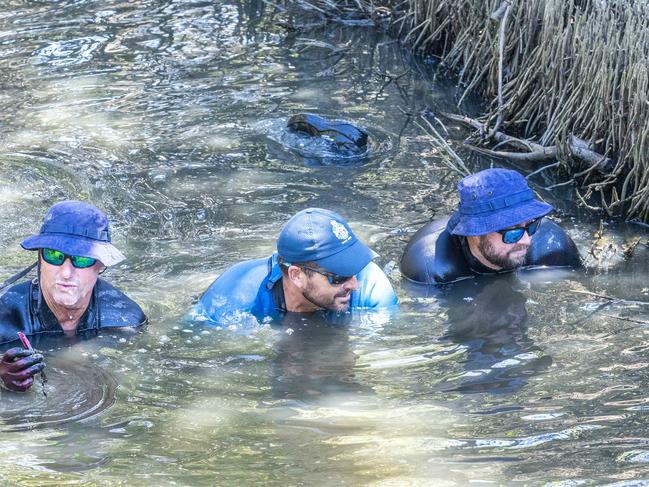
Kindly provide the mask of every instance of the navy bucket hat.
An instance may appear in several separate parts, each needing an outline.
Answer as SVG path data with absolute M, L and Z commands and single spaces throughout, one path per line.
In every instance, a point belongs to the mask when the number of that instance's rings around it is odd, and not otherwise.
M 339 215 L 331 211 L 317 208 L 309 208 L 299 212 L 286 223 L 280 233 L 277 244 L 278 254 L 289 263 L 296 263 L 313 262 L 329 272 L 343 276 L 354 276 L 370 263 L 378 255 L 356 237 L 346 221 Z
M 497 168 L 491 168 L 463 178 L 457 186 L 460 199 L 458 211 L 453 214 L 448 222 L 447 229 L 451 234 L 465 236 L 476 236 L 483 235 L 517 225 L 546 215 L 553 210 L 552 206 L 536 199 L 534 193 L 529 187 L 525 178 L 519 173 L 512 170 Z
M 106 266 L 113 266 L 126 258 L 111 242 L 108 218 L 102 211 L 90 204 L 79 201 L 65 201 L 53 205 L 47 212 L 39 234 L 25 239 L 20 245 L 27 250 L 37 250 L 43 248 L 48 248 L 72 255 L 95 258 L 102 262 Z

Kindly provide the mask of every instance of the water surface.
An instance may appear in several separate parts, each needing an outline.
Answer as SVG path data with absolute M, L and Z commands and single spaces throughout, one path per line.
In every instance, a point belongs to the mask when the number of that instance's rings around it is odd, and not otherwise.
M 88 199 L 112 217 L 115 243 L 129 258 L 105 276 L 143 305 L 151 321 L 147 330 L 133 336 L 101 336 L 88 341 L 47 345 L 50 394 L 43 397 L 39 383 L 23 397 L 1 392 L 0 480 L 9 485 L 461 485 L 476 483 L 511 485 L 640 485 L 649 475 L 647 322 L 647 248 L 641 242 L 629 262 L 622 257 L 622 244 L 646 237 L 640 227 L 607 224 L 598 247 L 591 244 L 600 221 L 574 204 L 567 189 L 542 190 L 558 181 L 546 172 L 531 178 L 536 190 L 558 208 L 557 217 L 585 254 L 607 255 L 593 274 L 524 273 L 499 279 L 466 282 L 452 290 L 415 289 L 402 281 L 396 264 L 407 240 L 426 220 L 452 212 L 458 175 L 449 170 L 416 121 L 421 110 L 456 110 L 453 81 L 434 71 L 434 63 L 413 59 L 379 27 L 324 23 L 314 14 L 258 2 L 73 0 L 48 2 L 8 1 L 0 9 L 0 233 L 2 276 L 8 276 L 32 262 L 34 255 L 19 248 L 21 239 L 37 230 L 48 206 L 65 198 Z M 316 320 L 255 327 L 248 319 L 217 330 L 181 318 L 212 280 L 233 263 L 270 254 L 281 226 L 292 214 L 308 206 L 328 207 L 346 216 L 360 237 L 371 244 L 395 284 L 403 306 L 398 314 L 359 314 L 348 327 L 331 327 Z M 369 157 L 339 165 L 287 147 L 281 132 L 286 117 L 304 111 L 350 120 L 369 130 L 373 143 Z M 450 137 L 458 145 L 465 133 L 449 125 Z M 490 163 L 465 156 L 474 170 Z M 477 104 L 462 107 L 476 113 Z

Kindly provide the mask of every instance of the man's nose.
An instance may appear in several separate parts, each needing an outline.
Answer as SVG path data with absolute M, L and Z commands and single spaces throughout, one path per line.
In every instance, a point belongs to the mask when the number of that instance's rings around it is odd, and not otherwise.
M 529 232 L 525 231 L 522 237 L 519 242 L 519 243 L 524 244 L 529 246 L 531 243 L 531 236 L 527 233 Z
M 356 275 L 353 276 L 343 284 L 343 288 L 346 289 L 354 291 L 359 289 L 359 283 L 357 278 Z
M 74 266 L 72 264 L 71 260 L 67 257 L 64 262 L 61 264 L 60 269 L 60 273 L 61 277 L 67 279 L 71 277 L 75 270 Z

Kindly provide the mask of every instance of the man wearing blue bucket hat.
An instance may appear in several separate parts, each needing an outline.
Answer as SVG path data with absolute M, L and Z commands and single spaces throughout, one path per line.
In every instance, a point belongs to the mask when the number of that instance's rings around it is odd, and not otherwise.
M 498 168 L 491 168 L 463 178 L 457 185 L 460 200 L 458 209 L 451 217 L 434 221 L 421 228 L 410 240 L 401 259 L 401 273 L 411 281 L 428 284 L 452 282 L 472 276 L 508 272 L 523 266 L 580 267 L 581 261 L 574 243 L 561 227 L 545 217 L 553 210 L 552 206 L 536 199 L 525 178 L 516 171 Z
M 0 299 L 0 344 L 16 341 L 18 331 L 37 339 L 56 334 L 71 336 L 81 333 L 110 328 L 136 327 L 144 323 L 146 318 L 140 307 L 120 291 L 97 276 L 106 268 L 121 262 L 125 257 L 111 242 L 108 217 L 93 205 L 79 201 L 65 201 L 54 205 L 49 209 L 38 235 L 27 238 L 20 244 L 24 249 L 38 251 L 38 278 L 32 281 L 14 285 Z M 0 362 L 0 377 L 5 387 L 17 391 L 24 391 L 32 385 L 34 375 L 44 368 L 43 357 L 30 349 L 15 347 L 6 351 Z
M 269 257 L 239 263 L 228 269 L 208 288 L 192 311 L 192 317 L 216 323 L 239 321 L 242 313 L 252 314 L 258 320 L 281 318 L 287 312 L 309 313 L 321 310 L 342 313 L 356 309 L 374 309 L 396 306 L 397 298 L 387 277 L 379 267 L 372 261 L 377 255 L 355 236 L 348 224 L 340 215 L 326 209 L 310 208 L 299 212 L 286 223 L 280 233 L 277 245 L 277 252 Z

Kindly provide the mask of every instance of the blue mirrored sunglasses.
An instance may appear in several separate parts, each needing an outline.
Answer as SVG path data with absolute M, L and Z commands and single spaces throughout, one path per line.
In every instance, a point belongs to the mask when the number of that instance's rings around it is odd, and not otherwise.
M 514 244 L 518 242 L 523 236 L 526 231 L 530 237 L 536 233 L 541 222 L 542 217 L 534 220 L 526 226 L 500 230 L 496 231 L 501 234 L 503 243 L 508 244 Z

